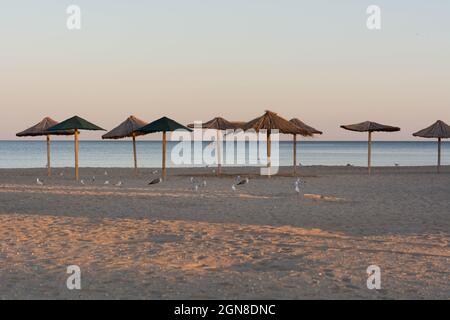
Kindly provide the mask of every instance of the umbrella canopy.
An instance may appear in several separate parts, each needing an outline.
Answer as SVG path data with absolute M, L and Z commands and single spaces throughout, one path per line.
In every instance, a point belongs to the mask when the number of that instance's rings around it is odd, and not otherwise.
M 429 127 L 417 132 L 413 134 L 413 136 L 427 138 L 438 138 L 436 139 L 442 138 L 440 139 L 450 138 L 450 126 L 448 125 L 444 122 L 440 120 L 435 123 Z
M 323 132 L 316 129 L 306 124 L 300 120 L 296 118 L 294 118 L 289 121 L 298 127 L 308 131 L 312 134 L 310 135 L 317 134 L 323 134 Z
M 253 129 L 258 132 L 262 130 L 266 130 L 268 131 L 273 130 L 277 130 L 284 134 L 299 134 L 307 136 L 311 135 L 308 131 L 298 127 L 287 120 L 277 115 L 277 113 L 270 111 L 266 111 L 265 114 L 249 122 L 242 126 L 242 130 L 248 130 Z
M 368 169 L 369 175 L 371 172 L 371 165 L 372 143 L 372 132 L 397 132 L 401 130 L 399 127 L 390 126 L 377 123 L 375 122 L 367 121 L 361 123 L 350 125 L 342 125 L 341 128 L 351 131 L 360 132 L 368 132 Z
M 294 135 L 299 134 L 307 136 L 312 134 L 308 131 L 303 129 L 297 126 L 285 119 L 279 116 L 274 112 L 266 110 L 265 114 L 249 122 L 242 126 L 242 130 L 250 130 L 252 129 L 259 133 L 262 129 L 267 131 L 267 167 L 270 168 L 271 164 L 270 158 L 271 154 L 271 142 L 270 140 L 271 130 L 277 130 L 284 134 L 292 134 Z M 269 174 L 270 177 L 270 171 Z
M 137 174 L 137 156 L 136 137 L 144 134 L 141 132 L 137 132 L 138 129 L 148 124 L 148 122 L 142 120 L 134 116 L 131 116 L 128 118 L 118 126 L 109 132 L 102 136 L 102 139 L 120 139 L 127 138 L 131 137 L 133 142 L 134 166 L 135 174 Z
M 438 172 L 440 172 L 441 162 L 442 139 L 446 139 L 450 138 L 450 126 L 448 125 L 444 122 L 440 120 L 435 123 L 429 127 L 417 132 L 413 134 L 413 136 L 427 138 L 434 138 L 438 139 Z
M 58 124 L 58 122 L 49 117 L 45 117 L 42 121 L 35 125 L 23 131 L 16 134 L 17 137 L 34 137 L 38 136 L 59 135 L 64 136 L 73 135 L 75 131 L 71 130 L 67 130 L 55 131 L 49 132 L 48 129 Z
M 136 131 L 149 123 L 134 116 L 131 116 L 128 118 L 118 126 L 109 132 L 102 136 L 102 139 L 120 139 L 139 136 L 144 134 L 141 132 Z
M 141 133 L 146 134 L 161 132 L 163 133 L 162 148 L 162 177 L 165 178 L 166 174 L 166 133 L 178 130 L 192 131 L 192 130 L 171 119 L 166 117 L 163 117 L 159 119 L 137 130 L 137 131 Z
M 48 176 L 51 176 L 51 162 L 50 135 L 67 136 L 75 134 L 73 130 L 65 130 L 49 132 L 48 129 L 58 124 L 58 122 L 54 120 L 49 117 L 45 117 L 42 121 L 35 125 L 23 131 L 16 134 L 17 137 L 27 137 L 46 136 L 47 142 L 47 164 Z
M 227 120 L 221 117 L 217 117 L 215 118 L 202 124 L 202 128 L 205 129 L 225 130 L 234 129 L 238 129 L 239 127 L 237 123 L 234 123 Z M 194 128 L 195 124 L 189 124 L 188 127 L 190 128 Z
M 324 133 L 306 124 L 302 121 L 296 118 L 294 118 L 289 121 L 298 127 L 309 132 L 310 133 L 309 137 L 315 134 L 322 134 Z M 293 136 L 293 168 L 294 174 L 296 173 L 297 163 L 297 136 L 295 133 Z
M 78 160 L 78 140 L 79 130 L 88 130 L 93 131 L 97 130 L 102 131 L 107 131 L 89 122 L 88 121 L 77 116 L 75 116 L 66 120 L 54 126 L 49 128 L 48 131 L 53 132 L 63 130 L 74 130 L 74 140 L 75 144 L 74 148 L 75 156 L 75 179 L 79 181 Z
M 340 127 L 342 128 L 350 131 L 361 132 L 397 132 L 401 130 L 399 127 L 390 126 L 377 123 L 375 122 L 367 121 L 361 123 L 349 125 L 344 125 Z
M 137 130 L 137 131 L 142 133 L 145 134 L 161 132 L 170 132 L 178 130 L 183 130 L 192 131 L 192 130 L 171 119 L 166 117 L 163 117 L 159 119 Z
M 217 169 L 217 175 L 221 175 L 221 158 L 220 137 L 220 133 L 218 133 L 222 130 L 235 130 L 240 128 L 238 123 L 234 122 L 234 123 L 227 120 L 221 117 L 217 117 L 215 118 L 202 124 L 202 128 L 205 129 L 213 129 L 217 131 L 216 144 Z M 188 127 L 190 128 L 194 128 L 196 124 L 189 124 Z
M 96 131 L 94 130 L 103 131 L 107 131 L 93 124 L 84 119 L 77 116 L 73 117 L 62 122 L 48 129 L 51 132 L 63 130 L 87 130 Z

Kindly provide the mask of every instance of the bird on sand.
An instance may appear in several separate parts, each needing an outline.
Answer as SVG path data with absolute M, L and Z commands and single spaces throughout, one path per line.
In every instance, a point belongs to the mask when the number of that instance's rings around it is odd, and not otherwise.
M 44 184 L 43 180 L 42 182 L 38 177 L 36 180 L 37 185 L 43 186 Z
M 121 182 L 123 181 L 119 181 L 119 182 L 114 185 L 114 186 L 119 187 L 121 187 L 123 183 Z
M 250 181 L 249 178 L 245 178 L 245 179 L 240 181 L 235 185 L 240 186 L 250 183 L 248 182 Z
M 104 185 L 109 185 L 110 182 L 109 181 L 105 181 Z
M 157 184 L 162 183 L 163 179 L 162 181 L 162 178 L 157 178 L 153 180 L 149 183 L 147 184 L 149 185 L 153 185 Z

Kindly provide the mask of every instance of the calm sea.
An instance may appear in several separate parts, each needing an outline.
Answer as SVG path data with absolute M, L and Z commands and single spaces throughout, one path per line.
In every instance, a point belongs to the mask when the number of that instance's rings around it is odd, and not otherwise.
M 335 142 L 313 141 L 302 141 L 298 146 L 298 161 L 305 165 L 342 165 L 351 164 L 357 166 L 365 166 L 367 162 L 367 142 Z M 437 160 L 437 143 L 433 141 L 422 141 L 418 142 L 373 142 L 373 166 L 393 166 L 397 164 L 404 166 L 412 166 L 435 165 Z M 80 141 L 80 167 L 133 167 L 132 146 L 131 141 Z M 0 141 L 0 168 L 40 168 L 46 166 L 46 145 L 44 141 Z M 157 141 L 138 141 L 138 159 L 140 167 L 160 167 L 161 161 L 161 143 Z M 53 141 L 52 146 L 52 167 L 73 167 L 73 141 Z M 279 142 L 280 165 L 292 165 L 292 142 Z M 443 164 L 450 165 L 450 143 L 443 143 Z M 171 150 L 177 142 L 168 142 L 168 167 L 175 167 L 170 158 Z M 237 155 L 241 160 L 249 157 L 242 151 Z M 202 147 L 207 147 L 209 143 L 204 143 Z

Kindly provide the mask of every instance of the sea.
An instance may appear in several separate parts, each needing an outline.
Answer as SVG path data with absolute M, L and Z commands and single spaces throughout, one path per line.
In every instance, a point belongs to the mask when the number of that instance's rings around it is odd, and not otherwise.
M 300 141 L 297 146 L 297 163 L 306 166 L 318 165 L 333 166 L 367 166 L 367 141 Z M 373 142 L 373 166 L 432 166 L 437 164 L 437 141 L 424 141 L 392 142 Z M 128 168 L 133 167 L 133 151 L 132 142 L 127 140 L 117 141 L 80 141 L 79 148 L 79 167 L 111 167 Z M 35 140 L 19 140 L 15 141 L 0 141 L 0 168 L 46 168 L 47 160 L 46 142 Z M 179 142 L 169 141 L 167 147 L 167 167 L 197 167 L 213 165 L 210 160 L 215 156 L 211 143 L 207 142 L 200 143 L 200 147 L 195 147 L 191 142 L 191 148 L 184 148 L 184 152 L 179 152 Z M 161 166 L 162 150 L 161 141 L 137 141 L 138 161 L 140 167 L 156 168 Z M 251 148 L 248 143 L 236 143 L 228 147 L 225 145 L 222 153 L 225 159 L 229 159 L 223 166 L 249 166 L 254 164 L 255 157 L 249 156 Z M 74 161 L 74 142 L 68 141 L 52 141 L 51 147 L 52 167 L 73 167 Z M 293 161 L 293 141 L 281 141 L 276 145 L 272 146 L 272 153 L 278 157 L 280 166 L 291 166 Z M 442 165 L 450 165 L 450 142 L 444 142 L 442 148 Z M 188 161 L 180 162 L 180 155 L 190 149 L 191 160 L 196 157 L 197 161 Z M 265 144 L 260 149 L 262 154 L 258 156 L 260 162 L 264 162 Z M 172 150 L 178 146 L 176 159 L 172 159 Z M 202 162 L 202 154 L 209 154 L 210 158 Z

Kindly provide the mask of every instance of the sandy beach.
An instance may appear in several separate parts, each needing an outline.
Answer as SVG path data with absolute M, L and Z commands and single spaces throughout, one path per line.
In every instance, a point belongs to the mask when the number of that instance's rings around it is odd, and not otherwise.
M 295 177 L 290 176 L 291 168 L 282 169 L 281 175 L 270 179 L 258 176 L 257 169 L 226 168 L 224 177 L 215 177 L 210 169 L 172 169 L 164 183 L 148 187 L 147 182 L 158 176 L 153 169 L 143 169 L 136 178 L 129 169 L 106 169 L 80 168 L 80 176 L 85 185 L 73 181 L 73 169 L 54 169 L 53 178 L 46 178 L 46 169 L 0 169 L 0 299 L 361 299 L 450 299 L 450 168 L 445 167 L 442 174 L 436 175 L 434 167 L 405 167 L 375 168 L 369 177 L 364 168 L 344 167 L 304 167 L 299 174 L 306 183 L 303 188 L 306 197 L 299 197 L 294 190 Z M 69 291 L 66 286 L 68 265 L 79 265 L 82 272 L 82 290 Z M 382 290 L 369 290 L 366 285 L 367 277 L 366 270 L 371 264 L 381 267 Z M 231 187 L 237 174 L 250 178 L 250 183 L 233 191 Z M 207 184 L 195 191 L 190 180 L 192 175 L 200 185 L 205 179 Z M 36 177 L 44 181 L 44 186 L 36 185 Z M 113 185 L 122 180 L 122 187 Z

